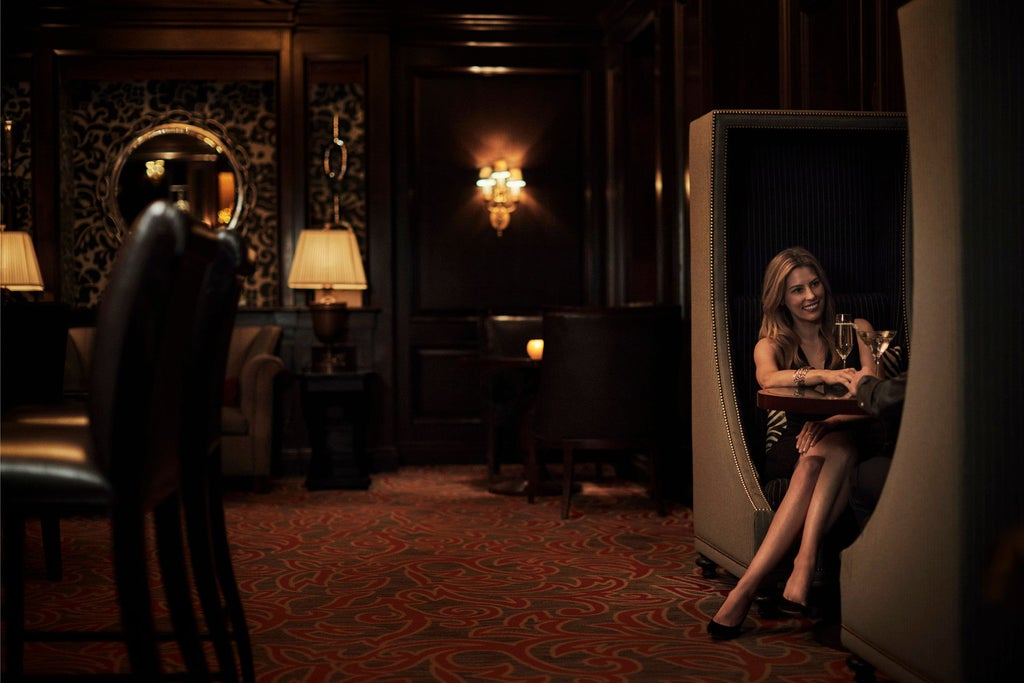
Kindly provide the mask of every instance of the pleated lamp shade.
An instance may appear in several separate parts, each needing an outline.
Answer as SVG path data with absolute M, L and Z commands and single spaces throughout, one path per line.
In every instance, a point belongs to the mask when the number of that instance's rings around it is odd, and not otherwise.
M 304 230 L 300 233 L 288 281 L 289 287 L 295 289 L 316 289 L 363 290 L 367 289 L 367 281 L 356 237 L 351 229 Z
M 36 254 L 29 234 L 23 231 L 0 231 L 0 287 L 13 291 L 44 291 L 43 281 Z

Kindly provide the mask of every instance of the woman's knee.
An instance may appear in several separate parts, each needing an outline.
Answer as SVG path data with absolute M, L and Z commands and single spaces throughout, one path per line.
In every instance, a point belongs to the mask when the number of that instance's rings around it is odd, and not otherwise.
M 809 456 L 819 458 L 823 463 L 827 460 L 834 460 L 849 463 L 855 462 L 856 454 L 856 448 L 852 441 L 843 434 L 832 433 L 822 439 L 809 450 L 805 457 Z
M 824 464 L 824 458 L 812 451 L 800 455 L 794 468 L 793 478 L 804 477 L 815 478 L 820 472 Z

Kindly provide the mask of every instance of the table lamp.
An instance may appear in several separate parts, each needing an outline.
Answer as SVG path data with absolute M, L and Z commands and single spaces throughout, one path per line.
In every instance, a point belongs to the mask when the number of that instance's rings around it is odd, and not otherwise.
M 362 307 L 362 290 L 367 289 L 367 282 L 356 236 L 350 228 L 328 224 L 321 230 L 304 230 L 300 233 L 288 281 L 289 288 L 315 290 L 313 301 L 309 303 L 315 335 L 326 348 L 326 355 L 316 369 L 323 372 L 335 372 L 346 368 L 346 358 L 334 354 L 334 350 L 346 337 L 348 308 Z
M 4 230 L 0 225 L 0 286 L 4 291 L 5 300 L 11 292 L 40 292 L 44 290 L 40 268 L 30 235 L 24 232 Z

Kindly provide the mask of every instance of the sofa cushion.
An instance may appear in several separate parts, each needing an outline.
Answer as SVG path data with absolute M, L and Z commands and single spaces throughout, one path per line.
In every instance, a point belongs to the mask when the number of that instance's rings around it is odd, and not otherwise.
M 234 406 L 222 406 L 221 429 L 222 434 L 243 435 L 248 434 L 249 426 L 248 420 L 239 408 Z
M 222 406 L 240 406 L 239 377 L 228 377 L 224 380 Z

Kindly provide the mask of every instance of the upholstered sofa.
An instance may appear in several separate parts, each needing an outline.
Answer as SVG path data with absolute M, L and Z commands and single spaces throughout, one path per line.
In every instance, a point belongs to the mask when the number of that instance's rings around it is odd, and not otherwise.
M 222 416 L 222 467 L 225 476 L 250 478 L 256 490 L 268 490 L 273 454 L 280 437 L 275 428 L 279 393 L 277 386 L 279 377 L 285 370 L 283 362 L 277 354 L 282 332 L 278 325 L 238 326 L 233 330 L 226 370 Z M 69 330 L 65 369 L 65 392 L 70 395 L 82 395 L 87 392 L 94 331 L 92 327 L 74 327 Z
M 283 330 L 278 326 L 237 326 L 232 334 L 226 371 L 224 405 L 222 413 L 222 465 L 224 475 L 230 477 L 251 477 L 255 490 L 268 490 L 271 472 L 272 457 L 280 436 L 276 429 L 279 396 L 278 379 L 286 368 L 277 352 Z

